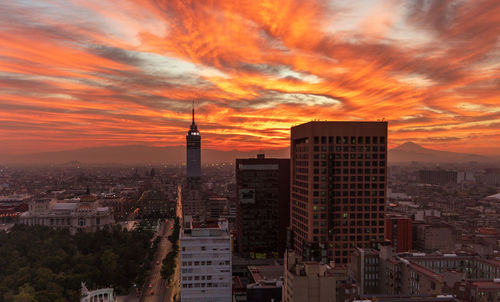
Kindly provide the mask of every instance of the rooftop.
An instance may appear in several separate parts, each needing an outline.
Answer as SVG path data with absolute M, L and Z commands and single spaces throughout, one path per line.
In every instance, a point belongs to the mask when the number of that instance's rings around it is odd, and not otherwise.
M 249 266 L 248 268 L 255 282 L 258 282 L 262 280 L 267 280 L 278 279 L 278 280 L 283 276 L 284 272 L 284 266 L 280 265 L 265 265 L 263 266 Z

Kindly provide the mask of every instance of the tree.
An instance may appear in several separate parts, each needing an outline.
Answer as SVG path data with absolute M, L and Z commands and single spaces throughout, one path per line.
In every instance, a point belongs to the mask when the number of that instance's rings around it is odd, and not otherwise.
M 19 290 L 18 294 L 14 296 L 13 302 L 37 302 L 36 298 L 35 297 L 35 290 L 27 283 L 25 283 Z

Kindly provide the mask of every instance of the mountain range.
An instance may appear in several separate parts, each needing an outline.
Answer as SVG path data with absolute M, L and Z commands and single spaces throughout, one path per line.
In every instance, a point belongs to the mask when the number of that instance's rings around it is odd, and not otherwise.
M 395 164 L 396 163 L 425 162 L 423 163 L 460 163 L 475 162 L 482 163 L 500 161 L 500 158 L 475 154 L 462 153 L 437 150 L 426 148 L 412 142 L 408 142 L 389 150 L 388 155 L 389 163 Z
M 126 146 L 116 146 L 94 147 L 71 150 L 35 153 L 20 155 L 0 155 L 0 164 L 59 164 L 74 161 L 91 164 L 128 164 L 132 165 L 143 164 L 181 164 L 185 162 L 186 152 L 185 146 L 154 147 L 141 145 L 130 145 Z M 442 151 L 425 148 L 412 142 L 407 142 L 388 151 L 389 164 L 393 164 L 417 162 L 432 163 L 460 163 L 473 161 L 482 163 L 487 162 L 500 161 L 500 159 L 481 155 Z M 202 149 L 202 164 L 223 163 L 233 163 L 236 158 L 247 158 L 256 157 L 256 153 L 264 153 L 267 158 L 286 158 L 291 155 L 288 147 L 274 150 L 244 151 L 233 150 L 225 151 L 210 149 Z

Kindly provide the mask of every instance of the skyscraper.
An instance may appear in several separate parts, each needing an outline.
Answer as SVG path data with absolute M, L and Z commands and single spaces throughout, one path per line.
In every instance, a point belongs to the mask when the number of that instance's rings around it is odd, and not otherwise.
M 290 227 L 293 247 L 304 259 L 324 261 L 333 260 L 337 263 L 348 263 L 351 252 L 355 247 L 365 247 L 384 240 L 384 222 L 386 193 L 387 141 L 387 122 L 310 122 L 291 128 L 291 200 Z
M 236 176 L 237 186 L 236 190 L 237 206 L 237 217 L 236 222 L 238 249 L 242 255 L 252 257 L 276 257 L 283 255 L 286 244 L 286 229 L 289 224 L 290 192 L 290 159 L 266 158 L 261 154 L 256 158 L 236 159 Z
M 194 102 L 193 101 L 192 116 L 192 123 L 186 136 L 187 146 L 186 150 L 187 159 L 186 164 L 187 180 L 182 190 L 182 198 L 183 216 L 190 216 L 197 219 L 204 219 L 206 214 L 207 206 L 203 195 L 201 183 L 201 137 L 196 125 L 195 120 Z
M 193 102 L 192 115 L 192 123 L 188 132 L 186 136 L 187 146 L 187 163 L 186 161 L 187 169 L 187 179 L 200 178 L 201 174 L 201 137 L 196 125 L 195 120 L 195 115 L 194 104 Z

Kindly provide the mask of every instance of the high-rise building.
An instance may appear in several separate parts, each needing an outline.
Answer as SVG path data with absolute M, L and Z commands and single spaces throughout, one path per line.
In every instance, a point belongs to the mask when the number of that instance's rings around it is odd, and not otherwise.
M 192 123 L 188 132 L 186 136 L 187 146 L 187 163 L 186 161 L 187 169 L 187 176 L 188 180 L 191 178 L 200 178 L 201 174 L 201 137 L 196 125 L 195 120 L 195 114 L 194 105 L 193 103 L 192 114 Z
M 387 122 L 311 122 L 296 126 L 291 128 L 291 206 L 290 225 L 292 246 L 304 259 L 326 262 L 333 259 L 336 263 L 349 263 L 351 251 L 358 247 L 367 247 L 384 240 L 387 161 Z
M 226 220 L 220 220 L 217 222 L 191 222 L 189 227 L 182 230 L 180 236 L 180 267 L 181 301 L 193 301 L 228 302 L 232 301 L 232 289 L 231 240 L 228 229 L 228 224 Z
M 199 220 L 203 220 L 206 216 L 207 206 L 202 189 L 201 180 L 201 137 L 196 125 L 194 116 L 195 112 L 193 102 L 192 117 L 192 123 L 186 137 L 187 144 L 186 149 L 187 153 L 186 170 L 187 177 L 186 182 L 182 189 L 182 207 L 184 216 L 190 216 Z
M 236 159 L 236 176 L 237 186 L 236 190 L 237 200 L 237 217 L 236 222 L 238 251 L 245 257 L 257 258 L 276 257 L 283 255 L 286 245 L 286 230 L 289 224 L 290 176 L 290 159 L 267 158 L 259 154 L 257 158 Z

